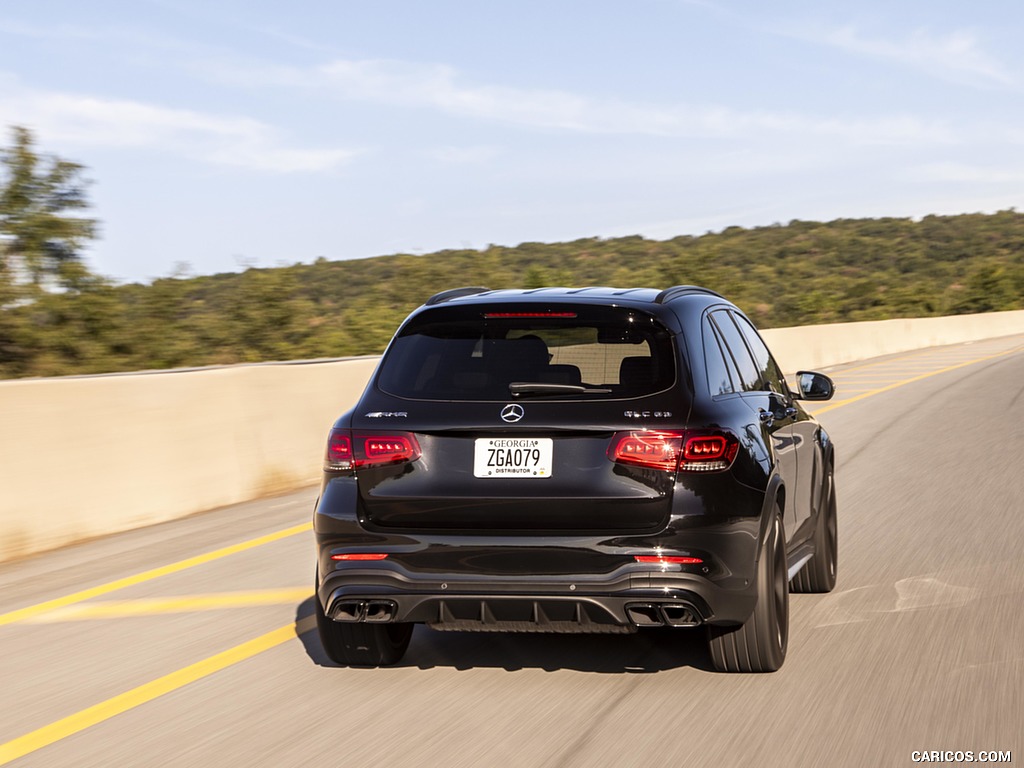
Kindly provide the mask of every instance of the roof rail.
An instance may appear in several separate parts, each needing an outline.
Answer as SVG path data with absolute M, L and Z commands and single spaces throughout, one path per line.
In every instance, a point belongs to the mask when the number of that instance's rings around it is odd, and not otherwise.
M 663 290 L 654 298 L 654 303 L 663 304 L 673 299 L 689 294 L 702 294 L 715 296 L 723 299 L 725 298 L 716 292 L 706 288 L 690 285 L 678 285 Z
M 430 297 L 424 304 L 428 306 L 441 303 L 463 296 L 472 295 L 489 291 L 489 288 L 479 287 L 464 287 L 446 290 L 438 293 Z

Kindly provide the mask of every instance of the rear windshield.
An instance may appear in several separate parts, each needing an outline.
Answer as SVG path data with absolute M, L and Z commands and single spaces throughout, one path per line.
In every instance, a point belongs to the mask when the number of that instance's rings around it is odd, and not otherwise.
M 608 399 L 643 396 L 667 389 L 675 384 L 675 364 L 671 335 L 655 318 L 635 310 L 617 307 L 502 305 L 436 308 L 420 313 L 401 329 L 386 353 L 376 384 L 381 390 L 400 397 L 430 400 L 483 400 L 506 401 L 512 396 L 535 398 Z

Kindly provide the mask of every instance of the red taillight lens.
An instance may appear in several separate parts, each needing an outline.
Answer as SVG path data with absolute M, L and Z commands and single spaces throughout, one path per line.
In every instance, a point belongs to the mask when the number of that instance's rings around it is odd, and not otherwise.
M 686 564 L 690 565 L 704 563 L 701 558 L 687 556 L 635 555 L 635 560 L 639 563 L 664 565 L 662 564 Z
M 484 319 L 541 318 L 576 318 L 577 314 L 573 312 L 488 312 L 483 315 Z
M 685 472 L 710 472 L 721 471 L 729 468 L 736 456 L 739 445 L 737 438 L 730 434 L 694 434 L 687 437 L 683 450 L 683 455 L 678 470 Z
M 354 465 L 351 436 L 348 430 L 332 429 L 329 435 L 324 464 L 324 469 L 330 471 L 342 471 L 352 469 Z
M 411 434 L 399 434 L 364 437 L 359 437 L 366 457 L 366 464 L 386 464 L 412 460 L 419 457 L 419 447 L 414 438 Z
M 636 431 L 615 433 L 607 454 L 611 460 L 620 463 L 670 471 L 697 472 L 713 472 L 728 469 L 737 454 L 739 444 L 737 438 L 729 433 L 693 431 Z
M 336 561 L 378 561 L 386 559 L 389 555 L 386 553 L 345 553 L 343 554 L 335 554 L 331 556 L 331 560 Z
M 340 429 L 332 429 L 329 436 L 324 467 L 325 471 L 344 471 L 366 467 L 401 463 L 416 460 L 421 456 L 421 449 L 413 433 L 402 432 L 388 433 L 384 434 Z
M 616 462 L 664 470 L 673 471 L 677 468 L 684 434 L 676 432 L 642 431 L 616 434 L 609 450 L 609 458 Z

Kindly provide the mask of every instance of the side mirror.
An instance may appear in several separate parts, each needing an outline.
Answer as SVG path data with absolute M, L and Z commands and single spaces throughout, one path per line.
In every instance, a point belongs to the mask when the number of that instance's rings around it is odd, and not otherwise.
M 797 378 L 799 392 L 798 399 L 817 401 L 831 400 L 835 392 L 835 384 L 829 377 L 821 373 L 810 371 L 798 371 Z

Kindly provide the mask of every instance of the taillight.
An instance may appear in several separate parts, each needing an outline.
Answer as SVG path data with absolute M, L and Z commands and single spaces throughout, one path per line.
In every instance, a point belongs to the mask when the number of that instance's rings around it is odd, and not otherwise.
M 703 563 L 702 559 L 697 557 L 687 556 L 657 555 L 637 555 L 633 557 L 637 563 L 664 565 L 671 564 L 683 564 L 690 565 Z
M 679 456 L 684 434 L 677 432 L 649 431 L 635 431 L 626 433 L 617 433 L 613 439 L 609 452 L 609 458 L 616 462 L 672 471 L 676 470 L 679 462 Z
M 536 318 L 577 318 L 576 312 L 488 312 L 483 314 L 484 319 L 503 319 Z
M 347 471 L 366 467 L 379 466 L 402 463 L 417 460 L 421 455 L 421 449 L 414 435 L 406 432 L 380 433 L 356 430 L 332 429 L 329 435 L 324 464 L 325 471 Z
M 356 437 L 361 441 L 366 458 L 366 464 L 388 464 L 414 460 L 420 456 L 420 449 L 414 437 L 410 434 L 397 434 L 395 435 L 378 435 L 366 437 Z
M 331 560 L 336 561 L 381 561 L 388 557 L 388 553 L 343 553 L 331 555 Z
M 687 437 L 684 445 L 682 459 L 679 466 L 680 471 L 697 472 L 711 472 L 729 469 L 738 451 L 738 440 L 730 434 L 713 434 L 707 435 L 696 434 Z
M 689 472 L 713 472 L 728 469 L 734 460 L 739 446 L 738 439 L 730 433 L 689 430 L 677 431 L 633 431 L 615 433 L 608 451 L 608 457 L 614 462 L 661 470 Z
M 324 464 L 325 471 L 339 471 L 350 470 L 354 467 L 351 436 L 349 430 L 332 429 L 329 434 Z

